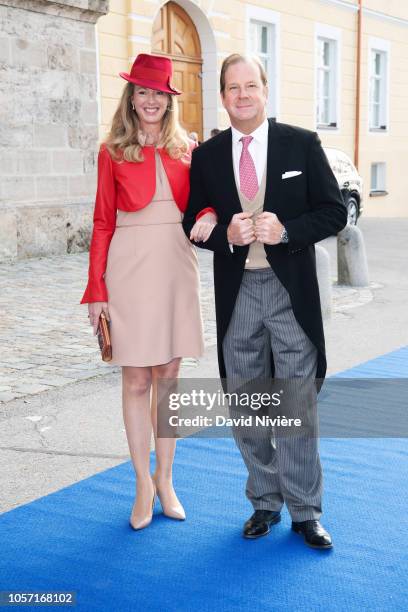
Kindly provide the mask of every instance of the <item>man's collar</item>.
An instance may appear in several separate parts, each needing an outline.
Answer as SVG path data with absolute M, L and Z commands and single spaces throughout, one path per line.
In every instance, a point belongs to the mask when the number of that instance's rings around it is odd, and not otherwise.
M 268 132 L 269 126 L 268 119 L 266 118 L 258 128 L 257 128 L 250 134 L 254 139 L 263 144 L 267 143 L 268 137 Z M 236 145 L 239 141 L 241 137 L 245 136 L 247 135 L 242 133 L 232 126 L 231 127 L 233 145 Z

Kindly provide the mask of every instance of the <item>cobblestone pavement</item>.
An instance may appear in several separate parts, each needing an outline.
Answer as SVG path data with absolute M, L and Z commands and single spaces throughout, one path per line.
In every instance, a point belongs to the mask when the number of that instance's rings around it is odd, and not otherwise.
M 121 369 L 117 366 L 111 366 L 101 361 L 97 341 L 87 320 L 87 305 L 79 305 L 86 283 L 89 253 L 76 254 L 26 260 L 0 266 L 0 402 L 6 402 L 110 372 Z M 216 344 L 216 332 L 212 282 L 212 253 L 205 251 L 198 251 L 201 275 L 201 297 L 206 347 Z M 334 286 L 334 317 L 340 316 L 350 308 L 361 305 L 372 299 L 371 289 L 356 289 Z M 182 363 L 193 368 L 196 364 L 194 360 L 188 359 Z

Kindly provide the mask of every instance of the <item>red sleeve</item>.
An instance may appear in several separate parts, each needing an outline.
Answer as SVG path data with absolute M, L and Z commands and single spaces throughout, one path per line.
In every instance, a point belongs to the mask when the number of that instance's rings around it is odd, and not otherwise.
M 207 207 L 203 209 L 196 215 L 196 221 L 197 221 L 204 215 L 208 213 L 212 213 L 216 216 L 217 216 L 215 210 L 211 207 Z
M 93 230 L 89 253 L 89 271 L 87 287 L 80 303 L 107 302 L 108 298 L 104 277 L 109 246 L 116 226 L 116 186 L 113 171 L 113 161 L 106 147 L 101 146 L 98 157 L 98 180 L 93 219 Z

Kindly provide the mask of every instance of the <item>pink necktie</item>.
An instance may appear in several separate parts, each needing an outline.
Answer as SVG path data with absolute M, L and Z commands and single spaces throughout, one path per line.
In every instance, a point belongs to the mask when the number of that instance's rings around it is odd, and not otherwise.
M 242 143 L 242 150 L 239 164 L 240 184 L 240 190 L 249 200 L 253 200 L 257 193 L 259 186 L 254 162 L 248 150 L 248 147 L 253 138 L 252 136 L 245 136 L 240 139 Z

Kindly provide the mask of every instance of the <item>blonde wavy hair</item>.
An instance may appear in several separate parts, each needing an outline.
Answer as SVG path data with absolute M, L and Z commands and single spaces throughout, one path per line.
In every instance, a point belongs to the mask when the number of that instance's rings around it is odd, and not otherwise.
M 140 138 L 141 131 L 140 122 L 136 113 L 132 108 L 131 102 L 135 84 L 128 82 L 124 88 L 119 104 L 112 120 L 111 129 L 104 143 L 109 152 L 114 159 L 122 158 L 127 161 L 134 162 L 140 162 L 144 160 Z M 160 141 L 158 145 L 166 149 L 170 157 L 177 159 L 183 158 L 190 149 L 189 141 L 186 131 L 180 126 L 178 116 L 178 103 L 175 95 L 169 95 L 168 107 L 163 117 Z

